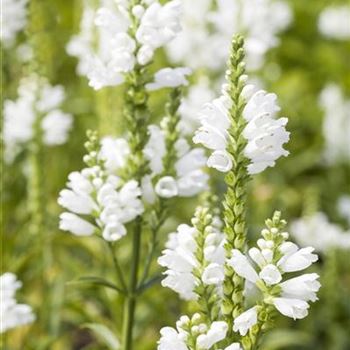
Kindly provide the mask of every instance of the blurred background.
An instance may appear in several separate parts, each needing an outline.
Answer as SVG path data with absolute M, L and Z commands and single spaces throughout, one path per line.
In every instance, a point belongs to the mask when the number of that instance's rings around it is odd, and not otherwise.
M 320 301 L 312 305 L 309 317 L 298 322 L 282 317 L 275 319 L 280 328 L 267 334 L 263 348 L 267 350 L 288 349 L 350 350 L 350 268 L 349 250 L 350 222 L 350 3 L 346 0 L 333 1 L 319 0 L 277 1 L 282 6 L 267 8 L 269 18 L 277 23 L 270 43 L 254 58 L 259 42 L 247 49 L 248 71 L 252 80 L 267 90 L 278 95 L 282 115 L 289 118 L 288 129 L 292 135 L 287 148 L 291 155 L 278 161 L 277 165 L 254 177 L 250 184 L 248 215 L 251 240 L 258 236 L 266 218 L 270 217 L 275 209 L 281 210 L 289 223 L 292 238 L 302 245 L 315 245 L 321 258 L 315 269 L 321 276 L 322 288 L 319 295 Z M 121 116 L 123 87 L 107 88 L 96 91 L 89 87 L 87 79 L 76 70 L 81 59 L 67 54 L 67 46 L 73 36 L 81 32 L 81 20 L 85 7 L 99 8 L 99 1 L 30 0 L 27 5 L 26 25 L 10 43 L 1 42 L 2 58 L 2 102 L 16 99 L 19 82 L 33 67 L 33 55 L 39 72 L 48 78 L 52 85 L 63 85 L 66 95 L 62 109 L 74 117 L 73 125 L 66 144 L 55 147 L 44 147 L 40 155 L 40 181 L 43 224 L 40 233 L 32 234 L 31 196 L 30 147 L 23 147 L 10 162 L 2 152 L 2 270 L 15 272 L 24 285 L 17 294 L 17 299 L 32 306 L 37 316 L 36 323 L 6 332 L 6 350 L 29 349 L 83 349 L 88 350 L 107 349 L 84 324 L 94 322 L 106 325 L 115 332 L 121 327 L 121 297 L 104 288 L 83 285 L 73 282 L 83 275 L 110 276 L 112 263 L 101 244 L 94 237 L 81 239 L 58 229 L 58 217 L 61 211 L 57 203 L 58 192 L 65 186 L 68 173 L 83 168 L 84 143 L 87 129 L 99 130 L 100 135 L 122 135 L 125 131 Z M 219 17 L 226 1 L 185 0 L 184 39 L 157 53 L 154 68 L 188 64 L 195 70 L 190 82 L 195 86 L 203 84 L 216 94 L 225 69 L 224 63 L 210 64 L 219 48 L 227 47 L 206 36 L 190 46 L 192 58 L 186 51 L 179 53 L 194 37 L 196 27 L 200 32 L 205 27 L 213 37 L 240 31 L 248 37 L 259 38 L 251 29 L 258 13 L 246 12 L 247 24 L 237 24 L 234 15 L 223 22 L 224 28 L 220 28 L 213 19 L 206 16 L 206 8 Z M 156 286 L 145 294 L 138 305 L 136 331 L 136 350 L 155 349 L 161 327 L 174 324 L 180 314 L 192 308 L 182 303 L 172 291 Z M 197 201 L 180 199 L 175 203 L 173 215 L 163 228 L 162 241 L 180 222 L 189 222 Z M 167 91 L 152 95 L 151 103 L 152 117 L 156 121 L 161 118 Z M 129 242 L 127 237 L 122 240 L 118 253 L 123 264 L 128 265 Z M 224 191 L 223 178 L 212 173 L 219 195 Z M 4 21 L 11 1 L 2 1 Z M 197 49 L 195 44 L 204 46 L 205 50 Z M 272 30 L 263 26 L 259 30 Z M 191 97 L 191 84 L 187 90 Z

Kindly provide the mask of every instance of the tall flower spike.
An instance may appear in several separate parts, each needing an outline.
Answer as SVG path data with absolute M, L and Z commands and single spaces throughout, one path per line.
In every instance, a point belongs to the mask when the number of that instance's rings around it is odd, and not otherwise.
M 243 136 L 243 131 L 246 125 L 246 121 L 242 116 L 242 112 L 245 105 L 245 101 L 242 95 L 244 83 L 244 52 L 243 48 L 244 42 L 242 36 L 238 36 L 233 39 L 231 53 L 229 60 L 227 76 L 228 84 L 228 89 L 227 94 L 224 98 L 230 106 L 228 116 L 228 128 L 226 136 L 228 140 L 227 149 L 228 156 L 233 164 L 233 166 L 226 176 L 225 181 L 227 185 L 227 191 L 225 195 L 224 206 L 224 230 L 226 241 L 225 248 L 226 254 L 226 258 L 229 259 L 233 248 L 243 250 L 246 242 L 245 205 L 246 188 L 249 177 L 247 170 L 248 161 L 244 154 L 244 149 L 247 143 L 246 139 Z M 242 278 L 226 263 L 225 266 L 225 277 L 223 287 L 224 298 L 222 305 L 222 311 L 229 326 L 229 332 L 232 328 L 232 320 L 241 313 L 243 305 L 243 290 L 244 286 Z

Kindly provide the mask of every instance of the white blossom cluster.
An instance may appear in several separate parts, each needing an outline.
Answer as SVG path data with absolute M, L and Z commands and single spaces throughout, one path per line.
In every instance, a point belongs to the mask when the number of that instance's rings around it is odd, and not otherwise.
M 257 69 L 262 66 L 266 52 L 280 43 L 277 34 L 286 28 L 292 20 L 292 13 L 286 2 L 267 0 L 220 0 L 214 1 L 206 0 L 183 0 L 183 12 L 182 31 L 167 47 L 168 54 L 171 60 L 176 63 L 183 63 L 192 68 L 206 68 L 218 70 L 225 65 L 228 51 L 233 33 L 245 33 L 246 40 L 247 64 L 251 69 Z
M 197 237 L 200 233 L 192 225 L 180 224 L 175 233 L 171 233 L 166 244 L 166 249 L 162 252 L 162 256 L 158 258 L 158 263 L 162 266 L 168 268 L 164 273 L 167 277 L 162 280 L 162 286 L 170 288 L 179 294 L 182 299 L 189 300 L 197 300 L 197 296 L 194 289 L 200 283 L 207 285 L 221 285 L 224 278 L 224 272 L 223 267 L 225 254 L 223 246 L 224 242 L 222 233 L 218 232 L 214 227 L 207 227 L 207 234 L 204 247 L 198 247 Z M 196 253 L 199 249 L 203 249 L 204 255 L 204 261 L 198 261 Z M 194 270 L 201 267 L 204 269 L 199 279 L 194 273 Z
M 109 170 L 100 163 L 79 172 L 72 172 L 68 177 L 67 189 L 61 191 L 57 202 L 63 207 L 69 211 L 60 214 L 60 229 L 67 231 L 79 236 L 87 236 L 97 233 L 101 233 L 102 237 L 107 241 L 116 241 L 123 237 L 126 233 L 125 224 L 133 220 L 143 212 L 144 208 L 141 199 L 141 191 L 138 183 L 134 179 L 122 184 L 119 177 L 108 171 Z M 91 155 L 85 157 L 96 157 L 93 151 Z
M 14 43 L 17 33 L 21 31 L 25 27 L 26 23 L 27 10 L 26 8 L 28 0 L 1 0 L 1 6 L 0 39 L 3 45 L 8 46 L 12 45 Z
M 208 350 L 225 338 L 228 330 L 228 326 L 226 322 L 222 321 L 214 321 L 208 327 L 205 323 L 201 322 L 201 315 L 195 312 L 191 319 L 187 316 L 182 316 L 176 324 L 176 328 L 168 327 L 161 328 L 161 337 L 158 343 L 158 350 L 188 350 L 194 348 L 189 346 L 189 343 L 194 344 L 196 350 Z M 241 345 L 236 342 L 224 348 L 224 350 L 242 350 Z
M 69 131 L 72 127 L 73 119 L 71 115 L 63 112 L 60 107 L 65 97 L 63 86 L 51 86 L 46 80 L 35 75 L 32 75 L 21 80 L 18 90 L 18 97 L 16 101 L 6 100 L 4 103 L 4 130 L 5 156 L 8 161 L 12 160 L 25 144 L 31 141 L 36 137 L 41 137 L 44 144 L 48 146 L 52 146 L 64 144 L 67 140 Z
M 253 174 L 260 173 L 268 167 L 274 166 L 276 161 L 279 157 L 288 155 L 288 151 L 283 149 L 283 144 L 289 140 L 289 133 L 284 129 L 289 119 L 285 118 L 274 119 L 280 108 L 276 103 L 277 98 L 275 94 L 265 92 L 264 90 L 257 90 L 254 86 L 249 84 L 244 87 L 242 94 L 246 100 L 246 104 L 242 114 L 247 123 L 242 135 L 247 139 L 247 144 L 244 151 L 245 155 L 250 161 L 248 168 L 248 173 Z M 232 169 L 233 163 L 230 155 L 227 151 L 228 139 L 228 130 L 230 126 L 230 119 L 229 112 L 231 105 L 231 101 L 223 87 L 223 95 L 209 103 L 206 104 L 200 113 L 199 117 L 201 124 L 193 139 L 194 143 L 201 143 L 207 148 L 213 151 L 207 162 L 208 166 L 216 169 L 222 172 L 226 172 Z
M 106 86 L 115 86 L 123 83 L 126 74 L 134 69 L 135 65 L 144 66 L 152 61 L 155 50 L 171 41 L 181 29 L 180 24 L 181 4 L 180 0 L 173 0 L 162 5 L 157 1 L 146 1 L 129 9 L 128 4 L 122 1 L 115 2 L 106 0 L 102 2 L 102 6 L 96 11 L 86 4 L 81 23 L 80 33 L 72 38 L 67 47 L 68 53 L 79 58 L 78 73 L 88 76 L 89 85 L 95 89 L 100 89 Z M 130 35 L 129 30 L 136 20 L 137 26 L 134 38 Z
M 156 197 L 169 198 L 177 196 L 188 197 L 196 195 L 207 188 L 208 175 L 202 169 L 206 161 L 203 150 L 199 148 L 191 148 L 185 139 L 181 138 L 177 141 L 175 147 L 177 151 L 178 158 L 174 165 L 176 177 L 165 175 L 160 177 L 161 174 L 166 174 L 167 169 L 163 168 L 163 159 L 166 155 L 164 135 L 162 129 L 155 125 L 149 125 L 150 138 L 144 149 L 144 157 L 148 159 L 151 172 L 142 179 L 141 184 L 132 179 L 125 183 L 121 181 L 119 173 L 126 164 L 130 149 L 126 139 L 107 137 L 101 141 L 101 148 L 98 153 L 94 152 L 83 159 L 88 161 L 93 158 L 97 159 L 96 164 L 79 172 L 72 172 L 68 177 L 67 189 L 62 190 L 57 203 L 70 211 L 60 214 L 60 228 L 77 235 L 91 235 L 100 231 L 104 239 L 110 241 L 118 240 L 126 234 L 125 224 L 133 220 L 144 211 L 144 203 L 154 203 Z
M 15 294 L 18 289 L 21 288 L 22 284 L 13 273 L 7 272 L 0 276 L 0 297 L 1 301 L 0 306 L 0 333 L 3 333 L 10 329 L 33 322 L 35 320 L 35 316 L 30 306 L 25 304 L 18 304 L 15 297 Z
M 312 215 L 295 220 L 291 225 L 291 232 L 293 232 L 293 236 L 298 243 L 302 246 L 313 245 L 318 252 L 325 252 L 332 248 L 345 249 L 350 249 L 350 231 L 346 231 L 336 224 L 330 222 L 325 213 L 317 212 Z M 349 216 L 350 210 L 350 205 L 347 209 Z M 344 201 L 342 205 L 344 209 Z
M 323 89 L 320 96 L 320 103 L 325 112 L 323 124 L 323 134 L 325 142 L 325 157 L 328 163 L 332 164 L 338 161 L 345 161 L 350 160 L 350 99 L 346 99 L 341 90 L 336 84 L 330 84 Z
M 316 294 L 320 287 L 320 283 L 318 281 L 319 275 L 315 273 L 302 274 L 296 277 L 288 278 L 288 274 L 302 271 L 318 260 L 317 255 L 313 253 L 314 248 L 310 247 L 300 248 L 295 244 L 287 240 L 289 235 L 287 232 L 280 232 L 275 228 L 262 230 L 262 238 L 257 241 L 258 247 L 249 248 L 249 257 L 236 249 L 232 249 L 232 257 L 228 260 L 228 264 L 233 268 L 236 273 L 247 281 L 252 283 L 262 291 L 265 303 L 273 305 L 281 314 L 294 319 L 301 319 L 307 316 L 309 307 L 309 301 L 313 302 L 317 300 Z M 235 319 L 233 329 L 243 335 L 247 334 L 248 330 L 258 322 L 258 311 L 261 306 L 259 304 L 244 312 Z
M 342 40 L 346 40 L 350 38 L 350 5 L 342 5 L 340 6 L 333 6 L 327 7 L 323 10 L 319 16 L 318 23 L 318 28 L 320 33 L 326 37 L 332 39 Z

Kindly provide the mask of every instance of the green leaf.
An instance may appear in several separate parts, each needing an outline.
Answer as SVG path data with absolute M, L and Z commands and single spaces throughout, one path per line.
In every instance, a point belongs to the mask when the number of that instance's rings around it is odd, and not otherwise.
M 120 349 L 120 343 L 116 336 L 113 333 L 107 326 L 101 324 L 93 323 L 82 324 L 82 328 L 86 328 L 92 331 L 101 342 L 106 345 L 109 349 L 113 350 L 117 350 Z
M 114 290 L 120 293 L 125 294 L 125 291 L 111 282 L 105 279 L 95 276 L 85 276 L 72 281 L 68 282 L 68 284 L 89 284 L 103 286 Z

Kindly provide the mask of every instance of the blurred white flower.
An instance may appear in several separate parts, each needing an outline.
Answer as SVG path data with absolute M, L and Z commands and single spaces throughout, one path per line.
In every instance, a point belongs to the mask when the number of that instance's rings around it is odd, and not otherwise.
M 332 39 L 345 40 L 350 38 L 350 6 L 346 5 L 336 6 L 326 7 L 321 13 L 318 20 L 318 28 L 321 34 L 327 37 Z
M 64 100 L 64 90 L 62 86 L 51 86 L 46 80 L 35 75 L 30 76 L 22 79 L 18 88 L 18 98 L 14 101 L 6 100 L 4 103 L 4 129 L 5 157 L 8 162 L 12 161 L 18 152 L 29 142 L 35 137 L 42 136 L 42 140 L 45 145 L 52 146 L 64 144 L 67 140 L 69 131 L 72 127 L 73 120 L 72 115 L 62 112 L 59 108 Z M 38 121 L 40 129 L 39 135 L 36 136 L 35 125 Z
M 313 245 L 318 252 L 325 252 L 330 249 L 334 248 L 343 249 L 350 249 L 350 232 L 346 232 L 339 226 L 330 222 L 326 215 L 321 212 L 317 212 L 312 215 L 295 220 L 291 225 L 291 231 L 292 235 L 301 246 Z
M 0 297 L 1 301 L 0 308 L 0 333 L 3 333 L 10 329 L 30 323 L 31 323 L 35 320 L 35 316 L 33 312 L 31 307 L 25 304 L 18 304 L 15 298 L 15 294 L 18 289 L 21 288 L 22 284 L 13 273 L 7 272 L 0 276 Z
M 344 218 L 347 220 L 349 227 L 350 225 L 350 195 L 343 195 L 339 198 L 337 206 L 339 214 Z
M 323 124 L 323 134 L 325 142 L 325 151 L 324 151 L 326 160 L 330 165 L 341 161 L 346 162 L 350 160 L 350 99 L 345 98 L 340 88 L 334 84 L 330 84 L 325 87 L 321 93 L 320 98 L 320 103 L 325 112 Z
M 14 43 L 17 33 L 22 30 L 25 26 L 27 21 L 27 11 L 26 7 L 29 0 L 1 0 L 1 16 L 0 29 L 1 27 L 0 35 L 0 39 L 2 43 L 6 47 L 10 46 Z
M 252 85 L 248 85 L 243 89 L 243 94 L 247 101 L 243 112 L 243 116 L 247 122 L 243 135 L 247 140 L 247 144 L 244 150 L 245 155 L 251 162 L 248 166 L 248 173 L 253 174 L 260 173 L 268 167 L 274 166 L 277 159 L 282 156 L 287 156 L 288 152 L 283 149 L 283 144 L 289 140 L 289 133 L 285 129 L 288 119 L 286 118 L 275 119 L 276 114 L 280 109 L 276 102 L 276 95 L 267 93 L 262 90 L 252 93 L 255 89 Z M 199 116 L 201 124 L 193 139 L 194 143 L 201 143 L 206 147 L 214 151 L 208 160 L 207 165 L 223 172 L 229 171 L 233 165 L 231 157 L 226 151 L 228 139 L 228 131 L 230 124 L 229 110 L 231 102 L 228 96 L 224 95 L 205 105 Z
M 257 69 L 262 66 L 265 54 L 269 49 L 278 45 L 279 41 L 277 35 L 288 26 L 292 18 L 292 13 L 289 7 L 285 2 L 268 0 L 252 0 L 248 1 L 236 0 L 219 0 L 214 8 L 210 0 L 183 0 L 184 13 L 182 23 L 183 30 L 168 46 L 168 55 L 173 62 L 185 64 L 192 68 L 207 68 L 219 71 L 224 66 L 233 33 L 245 33 L 248 68 Z
M 167 87 L 176 88 L 174 87 L 185 86 L 189 84 L 186 78 L 187 75 L 191 74 L 191 69 L 183 67 L 177 68 L 164 68 L 155 73 L 154 82 L 146 84 L 146 88 L 150 91 L 152 91 Z

